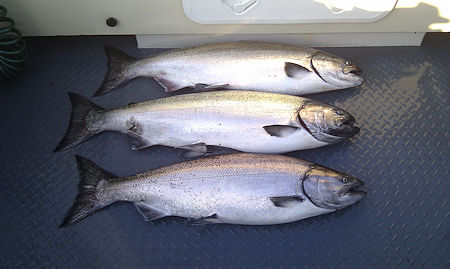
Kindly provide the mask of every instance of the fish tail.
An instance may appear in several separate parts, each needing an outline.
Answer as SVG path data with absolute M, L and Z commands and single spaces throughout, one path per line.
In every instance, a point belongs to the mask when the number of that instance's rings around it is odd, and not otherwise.
M 104 184 L 113 179 L 118 177 L 104 170 L 88 159 L 75 155 L 77 162 L 80 180 L 79 187 L 79 191 L 74 203 L 67 213 L 63 221 L 59 227 L 66 227 L 82 220 L 90 215 L 114 202 L 113 200 L 100 200 L 97 194 L 103 188 Z
M 137 60 L 136 59 L 117 49 L 113 47 L 107 46 L 105 45 L 104 49 L 108 59 L 108 68 L 103 82 L 99 89 L 95 92 L 94 96 L 100 96 L 105 94 L 116 89 L 120 86 L 137 77 L 128 67 Z
M 81 143 L 89 138 L 94 135 L 101 131 L 91 127 L 87 120 L 88 114 L 92 111 L 99 112 L 104 110 L 103 108 L 91 102 L 82 96 L 74 93 L 69 93 L 69 97 L 72 105 L 72 109 L 70 122 L 67 130 L 65 135 L 53 152 L 64 150 L 77 145 Z

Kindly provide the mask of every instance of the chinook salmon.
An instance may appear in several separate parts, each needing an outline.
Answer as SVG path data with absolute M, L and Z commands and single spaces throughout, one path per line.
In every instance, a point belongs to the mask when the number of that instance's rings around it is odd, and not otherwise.
M 301 160 L 291 157 L 272 155 L 244 154 L 232 154 L 212 157 L 175 164 L 127 177 L 119 178 L 95 165 L 92 161 L 76 156 L 81 180 L 78 195 L 61 226 L 68 226 L 115 202 L 124 201 L 132 202 L 148 222 L 168 216 L 177 216 L 187 218 L 194 224 L 221 223 L 252 225 L 266 225 L 287 223 L 335 211 L 353 204 L 362 199 L 367 194 L 359 189 L 365 183 L 354 177 Z
M 120 86 L 137 77 L 153 77 L 168 93 L 187 87 L 193 88 L 200 85 L 206 88 L 237 89 L 272 92 L 296 95 L 301 95 L 347 88 L 362 84 L 364 80 L 360 75 L 361 70 L 348 61 L 328 53 L 316 49 L 280 44 L 256 42 L 233 42 L 227 43 L 212 44 L 166 52 L 143 59 L 135 59 L 112 47 L 104 46 L 109 62 L 109 66 L 103 83 L 94 96 L 99 96 L 116 89 Z
M 344 110 L 305 98 L 295 96 L 271 93 L 248 91 L 214 91 L 173 96 L 125 106 L 117 109 L 105 110 L 77 94 L 69 93 L 73 108 L 70 123 L 65 136 L 54 151 L 63 150 L 77 145 L 96 134 L 105 131 L 117 131 L 127 134 L 131 139 L 134 150 L 156 145 L 161 145 L 184 149 L 197 156 L 206 153 L 208 145 L 224 147 L 246 152 L 259 153 L 279 153 L 319 147 L 339 142 L 353 136 L 359 132 L 359 128 L 353 125 L 355 121 L 354 117 Z

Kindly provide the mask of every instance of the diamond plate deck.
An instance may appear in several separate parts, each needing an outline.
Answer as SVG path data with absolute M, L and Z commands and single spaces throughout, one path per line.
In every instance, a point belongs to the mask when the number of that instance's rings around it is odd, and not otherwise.
M 56 268 L 151 268 L 182 267 L 223 268 L 231 267 L 250 268 L 256 267 L 277 268 L 374 268 L 378 267 L 423 268 L 450 268 L 449 239 L 449 82 L 450 34 L 428 34 L 421 47 L 331 48 L 324 49 L 357 63 L 364 71 L 366 83 L 357 88 L 310 96 L 343 108 L 355 115 L 362 132 L 350 141 L 318 149 L 288 154 L 354 175 L 366 181 L 369 195 L 359 203 L 339 212 L 285 225 L 256 227 L 226 225 L 188 226 L 182 218 L 167 218 L 147 224 L 131 204 L 123 203 L 114 205 L 69 228 L 59 229 L 59 224 L 76 195 L 78 180 L 74 154 L 85 156 L 117 175 L 124 176 L 181 161 L 177 150 L 163 147 L 156 147 L 133 152 L 125 136 L 112 133 L 98 135 L 74 149 L 58 153 L 51 152 L 64 134 L 69 119 L 70 107 L 67 92 L 75 92 L 90 97 L 101 83 L 107 66 L 102 46 L 108 43 L 140 58 L 161 51 L 152 49 L 137 50 L 134 37 L 76 37 L 28 38 L 29 54 L 28 67 L 19 79 L 0 86 L 0 121 L 1 127 L 0 176 L 2 185 L 0 189 L 0 264 L 2 268 L 25 267 Z M 150 79 L 137 79 L 117 91 L 102 97 L 90 99 L 107 108 L 167 96 L 156 82 Z

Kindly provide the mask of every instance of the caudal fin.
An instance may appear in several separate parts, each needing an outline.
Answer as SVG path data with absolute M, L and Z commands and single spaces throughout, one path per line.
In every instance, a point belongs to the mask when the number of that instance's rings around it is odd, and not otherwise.
M 100 112 L 104 110 L 103 108 L 91 102 L 82 96 L 74 93 L 69 93 L 69 97 L 72 105 L 72 109 L 70 122 L 67 130 L 65 135 L 53 152 L 64 150 L 75 146 L 81 143 L 100 131 L 90 127 L 86 119 L 87 115 L 92 111 Z
M 79 192 L 72 207 L 68 211 L 60 227 L 68 226 L 80 221 L 88 216 L 112 203 L 112 200 L 100 200 L 96 194 L 101 188 L 101 184 L 114 178 L 118 178 L 116 176 L 104 170 L 91 161 L 80 156 L 75 156 L 77 162 L 80 180 L 79 187 Z
M 105 94 L 116 89 L 120 86 L 137 77 L 127 68 L 130 64 L 135 62 L 136 59 L 117 49 L 109 46 L 105 46 L 104 48 L 108 59 L 108 69 L 103 82 L 99 89 L 95 92 L 94 96 L 100 96 Z

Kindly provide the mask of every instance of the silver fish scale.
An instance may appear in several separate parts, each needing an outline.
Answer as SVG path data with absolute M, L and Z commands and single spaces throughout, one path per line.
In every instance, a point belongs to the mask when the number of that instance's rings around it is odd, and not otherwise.
M 270 223 L 283 223 L 304 218 L 309 215 L 328 213 L 334 211 L 315 207 L 303 193 L 303 181 L 305 173 L 309 170 L 312 164 L 304 161 L 280 156 L 239 154 L 231 155 L 217 156 L 199 161 L 178 164 L 171 167 L 165 167 L 126 178 L 122 180 L 112 180 L 103 185 L 99 190 L 97 198 L 102 201 L 131 201 L 141 202 L 156 210 L 169 215 L 196 219 L 217 214 L 219 222 L 260 225 Z M 287 197 L 289 196 L 297 196 L 305 200 L 297 206 L 290 208 L 274 207 L 269 197 Z
M 448 66 L 450 37 L 446 34 L 428 34 L 422 47 L 328 48 L 324 50 L 350 60 L 363 69 L 366 82 L 359 88 L 326 93 L 309 97 L 346 109 L 356 117 L 362 132 L 349 141 L 317 149 L 288 154 L 356 176 L 367 183 L 368 196 L 357 204 L 341 211 L 290 224 L 262 227 L 231 225 L 213 225 L 191 227 L 181 218 L 168 218 L 147 224 L 129 203 L 114 205 L 67 229 L 57 227 L 77 194 L 78 176 L 73 154 L 85 156 L 120 177 L 181 161 L 178 150 L 164 147 L 156 147 L 132 152 L 126 137 L 119 134 L 105 133 L 91 139 L 75 149 L 55 154 L 51 152 L 65 131 L 70 108 L 66 92 L 71 91 L 90 97 L 102 81 L 106 66 L 103 44 L 114 45 L 133 55 L 144 57 L 162 50 L 136 50 L 134 37 L 83 37 L 27 38 L 30 55 L 27 69 L 18 80 L 0 85 L 1 125 L 0 177 L 2 181 L 0 211 L 0 264 L 5 268 L 25 267 L 104 268 L 230 267 L 315 268 L 320 267 L 353 268 L 404 267 L 413 268 L 447 268 L 450 261 L 448 230 L 449 124 L 449 84 Z M 105 107 L 110 108 L 170 95 L 163 92 L 157 83 L 147 79 L 137 79 L 118 90 L 94 101 Z

